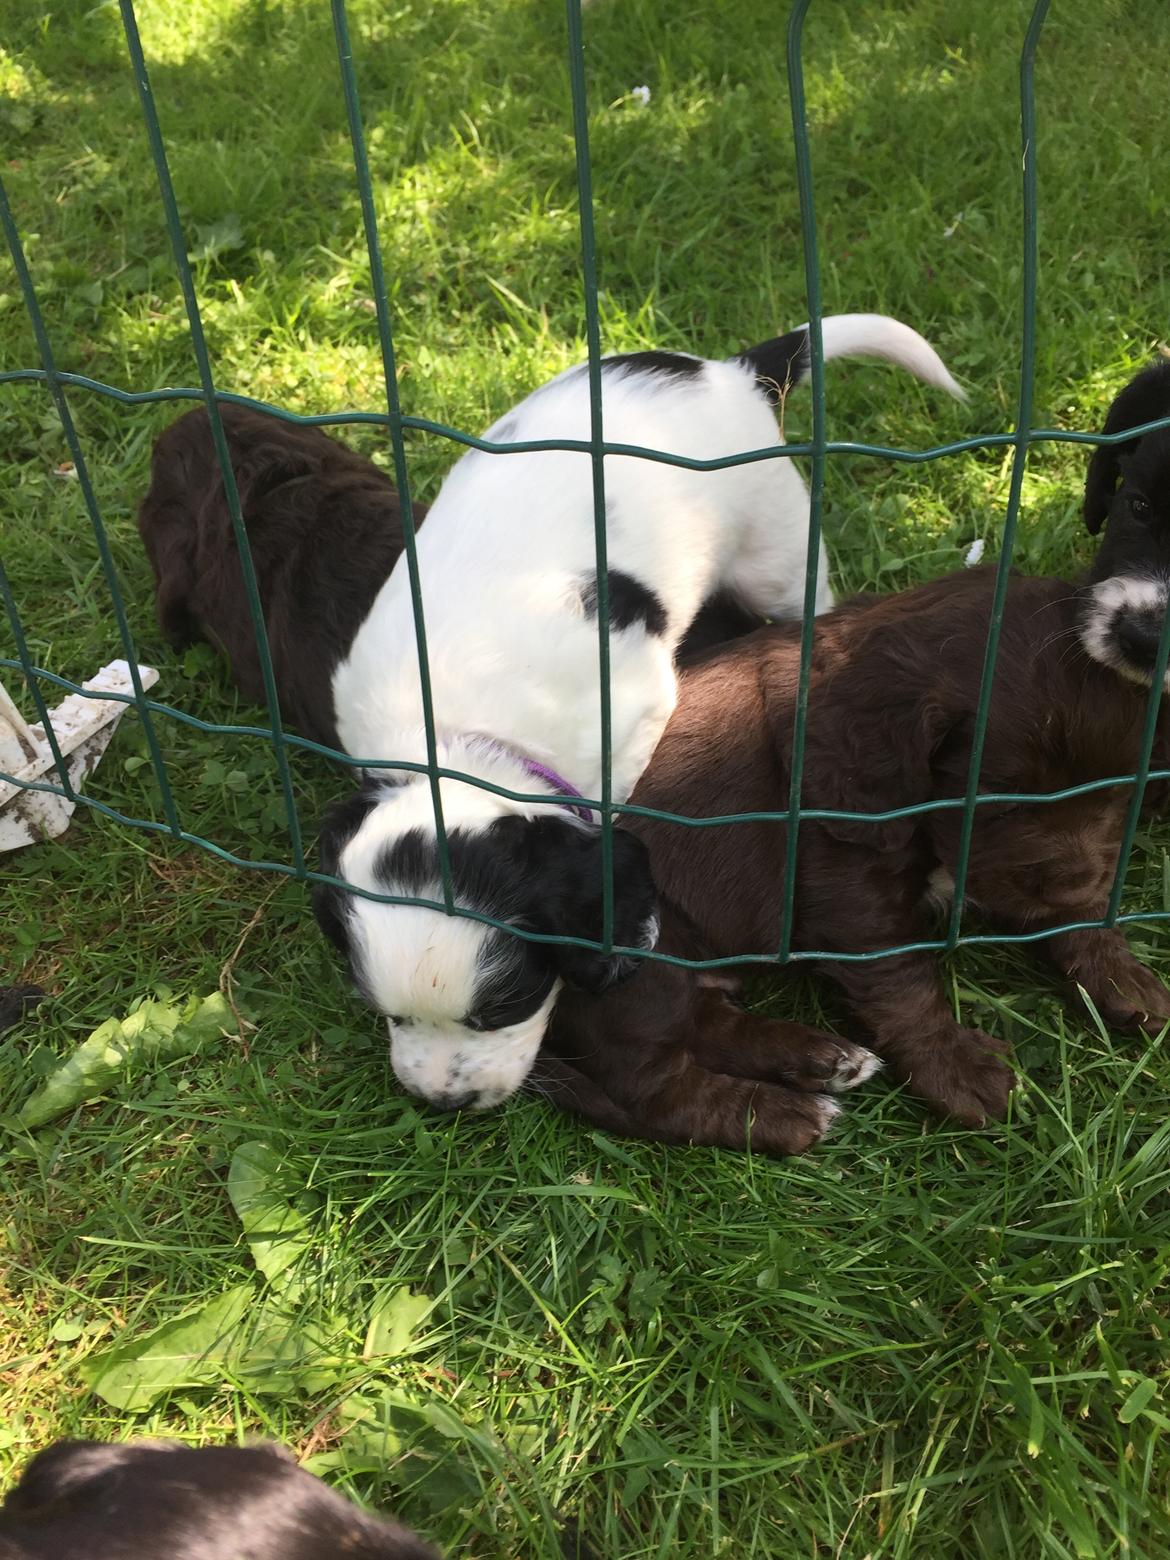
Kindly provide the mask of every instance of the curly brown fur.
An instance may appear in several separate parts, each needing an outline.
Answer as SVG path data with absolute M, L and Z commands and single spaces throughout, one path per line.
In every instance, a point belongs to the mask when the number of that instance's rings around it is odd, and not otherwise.
M 403 548 L 401 504 L 395 487 L 379 468 L 318 428 L 292 424 L 250 408 L 225 402 L 220 409 L 251 552 L 283 717 L 303 734 L 331 746 L 337 745 L 331 678 Z M 264 703 L 264 690 L 239 555 L 206 409 L 198 406 L 162 432 L 153 451 L 151 484 L 139 508 L 139 530 L 156 576 L 156 609 L 162 631 L 176 648 L 204 638 L 226 655 L 236 684 L 250 701 Z M 421 523 L 425 509 L 414 505 L 415 524 Z
M 804 808 L 876 812 L 963 796 L 994 582 L 992 571 L 973 569 L 894 596 L 858 599 L 816 622 L 802 795 Z M 1137 760 L 1147 692 L 1089 658 L 1077 633 L 1086 596 L 1064 580 L 1013 578 L 1009 584 L 982 770 L 984 792 L 1046 793 L 1130 772 Z M 772 626 L 730 645 L 686 673 L 677 712 L 632 800 L 687 817 L 782 810 L 787 804 L 800 629 Z M 948 809 L 880 822 L 804 819 L 800 829 L 793 946 L 846 955 L 938 937 L 937 893 L 955 871 L 962 810 Z M 1052 803 L 990 804 L 977 810 L 967 884 L 971 906 L 992 931 L 1033 932 L 1105 914 L 1131 787 L 1121 785 Z M 932 952 L 916 952 L 865 962 L 830 961 L 824 966 L 841 986 L 864 1035 L 892 1073 L 939 1113 L 973 1125 L 1004 1114 L 1014 1076 L 1002 1042 L 956 1021 Z M 787 830 L 781 823 L 749 822 L 698 829 L 639 818 L 628 822 L 648 843 L 662 899 L 685 917 L 686 937 L 677 939 L 668 916 L 657 951 L 727 957 L 774 952 L 781 920 Z M 695 1033 L 718 1034 L 697 979 L 674 1010 L 662 1004 L 660 1022 L 643 995 L 665 976 L 648 974 L 640 1001 L 637 978 L 602 1005 L 568 994 L 555 1010 L 551 1050 L 592 1054 L 591 1081 L 612 1099 L 640 1107 L 645 1076 L 696 1053 Z M 1170 1020 L 1170 992 L 1131 954 L 1118 931 L 1091 930 L 1055 935 L 1037 945 L 1071 988 L 1081 987 L 1109 1023 L 1156 1032 Z M 669 1129 L 697 1141 L 728 1141 L 708 1093 L 696 1086 Z M 765 1021 L 741 1014 L 738 1027 L 758 1037 Z

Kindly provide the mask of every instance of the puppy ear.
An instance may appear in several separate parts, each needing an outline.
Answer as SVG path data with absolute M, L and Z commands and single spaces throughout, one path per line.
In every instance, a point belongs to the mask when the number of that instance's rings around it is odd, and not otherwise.
M 933 762 L 955 723 L 938 702 L 928 696 L 914 701 L 894 718 L 869 725 L 856 709 L 844 710 L 836 723 L 818 723 L 807 753 L 820 774 L 832 777 L 825 789 L 824 807 L 861 814 L 881 813 L 931 800 L 933 789 Z M 835 839 L 881 851 L 905 849 L 922 821 L 915 814 L 905 818 L 878 820 L 821 819 L 819 826 Z M 890 716 L 888 697 L 884 705 L 876 690 L 872 706 Z M 895 684 L 892 672 L 888 686 Z
M 318 865 L 320 872 L 339 878 L 341 857 L 344 849 L 381 798 L 383 788 L 375 778 L 365 775 L 357 791 L 335 802 L 326 813 L 320 828 L 318 842 Z M 350 899 L 344 890 L 328 884 L 314 883 L 311 892 L 312 908 L 322 932 L 339 951 L 348 955 L 349 947 L 346 931 L 347 909 Z
M 1170 414 L 1170 361 L 1163 360 L 1155 363 L 1139 373 L 1117 396 L 1111 406 L 1102 431 L 1107 434 L 1115 434 L 1144 424 Z M 1098 446 L 1091 457 L 1087 472 L 1083 514 L 1087 529 L 1094 536 L 1100 531 L 1119 483 L 1121 458 L 1135 449 L 1140 441 L 1136 439 L 1111 445 Z
M 534 919 L 540 931 L 601 941 L 603 922 L 602 832 L 599 826 L 574 824 L 560 818 L 539 818 L 528 825 L 530 856 L 528 885 L 536 905 Z M 657 897 L 645 844 L 623 828 L 613 829 L 613 944 L 650 949 L 656 940 L 658 927 Z M 546 951 L 557 971 L 567 984 L 595 995 L 633 974 L 640 960 L 575 946 L 546 945 Z
M 1118 485 L 1119 475 L 1119 446 L 1098 446 L 1091 456 L 1087 472 L 1083 512 L 1084 524 L 1091 535 L 1098 534 L 1104 522 Z

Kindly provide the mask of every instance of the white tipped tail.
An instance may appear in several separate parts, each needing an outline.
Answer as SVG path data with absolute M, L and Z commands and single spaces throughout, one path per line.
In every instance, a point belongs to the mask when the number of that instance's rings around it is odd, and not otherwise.
M 857 313 L 826 316 L 821 321 L 824 360 L 857 356 L 882 358 L 906 370 L 925 383 L 945 391 L 958 400 L 966 401 L 966 393 L 954 379 L 933 347 L 915 330 L 894 318 L 876 314 Z

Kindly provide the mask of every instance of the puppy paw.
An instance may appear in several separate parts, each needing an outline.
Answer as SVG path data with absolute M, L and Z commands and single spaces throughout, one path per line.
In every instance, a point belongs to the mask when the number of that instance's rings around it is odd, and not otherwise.
M 882 1068 L 883 1064 L 880 1058 L 871 1051 L 847 1041 L 841 1040 L 836 1042 L 838 1054 L 823 1086 L 833 1093 L 845 1092 L 866 1081 Z
M 770 1083 L 808 1093 L 839 1093 L 861 1084 L 883 1065 L 871 1051 L 831 1034 L 788 1022 L 741 1014 L 731 1035 L 698 1032 L 690 1048 L 693 1059 L 702 1067 L 759 1084 Z
M 836 1094 L 852 1089 L 874 1075 L 883 1065 L 879 1057 L 867 1049 L 840 1038 L 824 1035 L 809 1035 L 800 1045 L 789 1047 L 783 1061 L 777 1063 L 776 1076 L 794 1088 Z
M 1135 961 L 1134 966 L 1098 997 L 1093 992 L 1089 994 L 1102 1018 L 1110 1027 L 1157 1036 L 1165 1029 L 1170 1019 L 1170 991 L 1156 975 Z
M 801 1154 L 816 1146 L 828 1133 L 841 1108 L 837 1102 L 826 1095 L 800 1093 L 773 1085 L 759 1085 L 754 1092 L 749 1115 L 747 1143 L 754 1151 L 780 1157 Z
M 1003 1041 L 973 1029 L 957 1029 L 917 1054 L 903 1073 L 908 1087 L 939 1115 L 965 1126 L 978 1127 L 1005 1116 L 1015 1079 L 1014 1071 L 1003 1058 L 1010 1054 L 1010 1047 Z

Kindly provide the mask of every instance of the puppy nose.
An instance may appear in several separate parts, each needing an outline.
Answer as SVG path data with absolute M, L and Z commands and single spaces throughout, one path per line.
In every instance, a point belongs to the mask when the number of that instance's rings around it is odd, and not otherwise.
M 468 1107 L 476 1100 L 477 1096 L 473 1089 L 463 1091 L 451 1091 L 429 1098 L 428 1103 L 438 1110 L 449 1112 L 455 1112 Z
M 1154 661 L 1161 636 L 1162 622 L 1160 617 L 1150 614 L 1135 615 L 1129 614 L 1119 614 L 1114 629 L 1114 636 L 1119 648 L 1127 658 L 1138 664 L 1149 664 Z

